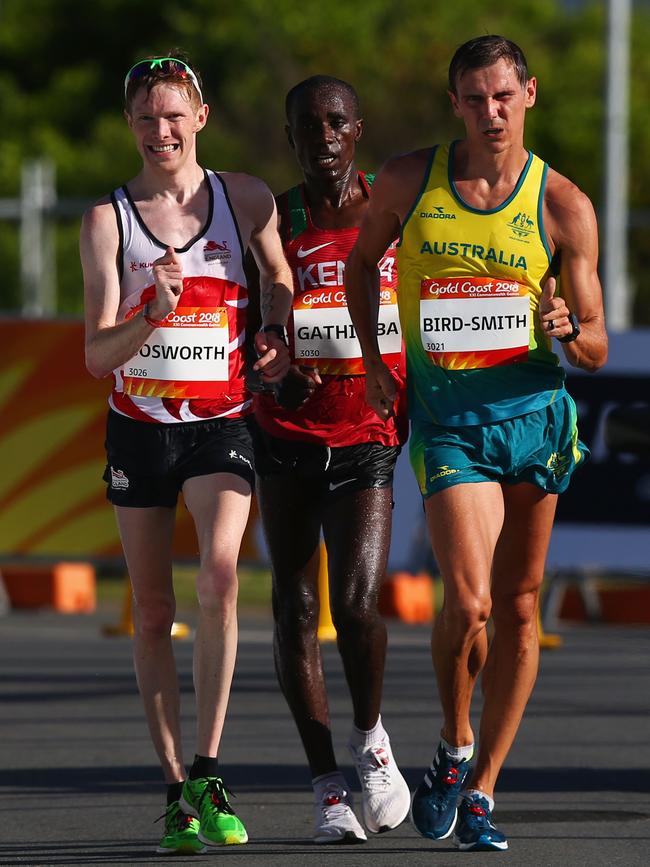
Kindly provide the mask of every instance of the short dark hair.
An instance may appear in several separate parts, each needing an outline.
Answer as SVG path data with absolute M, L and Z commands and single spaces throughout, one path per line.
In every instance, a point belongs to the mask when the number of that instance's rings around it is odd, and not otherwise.
M 288 122 L 290 119 L 290 114 L 296 101 L 303 93 L 322 89 L 336 91 L 343 91 L 349 98 L 352 103 L 355 113 L 356 119 L 360 119 L 360 108 L 358 95 L 354 87 L 348 83 L 331 75 L 314 75 L 300 82 L 290 89 L 286 96 L 285 103 L 285 111 Z
M 458 80 L 466 72 L 471 69 L 480 69 L 495 64 L 501 59 L 508 61 L 514 68 L 519 82 L 523 89 L 529 79 L 526 59 L 521 49 L 517 44 L 498 35 L 489 35 L 475 38 L 466 42 L 457 49 L 450 63 L 449 70 L 449 90 L 455 93 Z
M 181 73 L 164 72 L 157 66 L 130 82 L 127 86 L 125 96 L 125 111 L 130 112 L 132 102 L 136 92 L 142 87 L 146 87 L 148 94 L 157 84 L 168 84 L 173 85 L 184 91 L 189 102 L 198 108 L 200 101 L 200 96 L 191 80 Z M 200 89 L 203 87 L 200 73 L 190 60 L 186 52 L 180 48 L 172 48 L 167 52 L 166 57 L 173 58 L 181 61 L 189 66 L 196 77 Z M 159 55 L 152 55 L 142 60 L 154 60 Z

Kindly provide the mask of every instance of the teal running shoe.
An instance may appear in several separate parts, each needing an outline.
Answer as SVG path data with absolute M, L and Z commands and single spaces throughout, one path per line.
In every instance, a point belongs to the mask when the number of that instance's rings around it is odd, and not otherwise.
M 442 744 L 440 744 L 432 763 L 414 794 L 411 806 L 411 821 L 414 827 L 422 836 L 435 840 L 448 838 L 453 832 L 458 817 L 457 806 L 458 799 L 470 769 L 470 760 L 462 760 L 456 763 L 452 762 Z
M 454 837 L 455 844 L 461 851 L 499 851 L 508 849 L 507 837 L 492 823 L 490 805 L 485 798 L 473 793 L 463 796 L 458 807 L 458 823 Z

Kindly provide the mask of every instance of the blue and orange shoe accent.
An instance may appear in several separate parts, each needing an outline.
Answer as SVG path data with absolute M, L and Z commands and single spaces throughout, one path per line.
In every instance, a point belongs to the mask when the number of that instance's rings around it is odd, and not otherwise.
M 490 806 L 486 798 L 477 793 L 472 793 L 462 797 L 458 809 L 458 823 L 454 838 L 454 842 L 461 851 L 502 851 L 508 849 L 507 837 L 492 823 Z

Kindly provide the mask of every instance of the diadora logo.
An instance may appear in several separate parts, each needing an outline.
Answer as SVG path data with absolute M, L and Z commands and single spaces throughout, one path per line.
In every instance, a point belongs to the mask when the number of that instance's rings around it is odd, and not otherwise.
M 227 245 L 227 241 L 223 241 L 221 244 L 214 240 L 208 240 L 203 249 L 205 261 L 224 261 L 228 260 L 233 256 Z
M 334 241 L 330 241 L 315 246 L 307 249 L 303 249 L 301 244 L 296 253 L 297 257 L 300 259 L 304 258 L 334 243 Z
M 438 467 L 438 472 L 430 477 L 429 481 L 433 482 L 440 478 L 451 475 L 456 474 L 461 471 L 458 469 L 449 468 L 446 464 L 442 466 Z
M 129 479 L 122 470 L 111 467 L 111 487 L 114 489 L 129 489 Z
M 432 211 L 421 211 L 418 216 L 423 219 L 438 219 L 455 220 L 457 215 L 445 211 L 444 206 L 434 206 Z
M 514 234 L 510 237 L 514 240 L 521 240 L 525 241 L 529 235 L 533 234 L 536 230 L 535 222 L 524 212 L 519 212 L 508 225 Z

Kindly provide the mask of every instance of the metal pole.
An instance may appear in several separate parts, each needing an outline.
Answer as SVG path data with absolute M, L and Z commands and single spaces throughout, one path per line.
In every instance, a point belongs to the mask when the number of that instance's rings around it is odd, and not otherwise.
M 22 313 L 26 316 L 54 315 L 56 306 L 55 295 L 55 264 L 53 228 L 47 214 L 54 206 L 56 201 L 54 165 L 48 160 L 29 160 L 22 165 L 20 217 L 20 263 L 22 294 Z
M 629 290 L 627 254 L 628 202 L 628 135 L 629 55 L 631 0 L 608 0 L 606 143 L 604 235 L 603 239 L 604 261 L 604 291 L 608 328 L 612 331 L 623 331 L 630 327 L 631 309 Z

